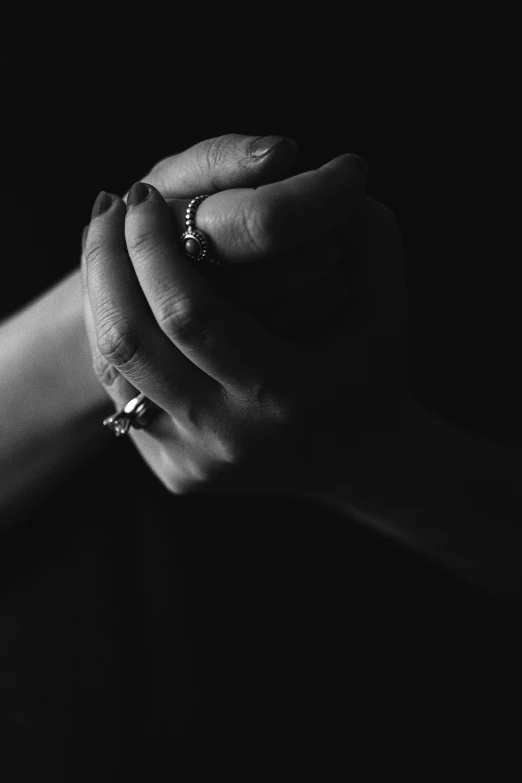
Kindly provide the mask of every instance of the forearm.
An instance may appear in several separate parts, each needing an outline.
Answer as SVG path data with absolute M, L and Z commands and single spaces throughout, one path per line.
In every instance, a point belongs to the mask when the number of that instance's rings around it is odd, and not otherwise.
M 105 440 L 103 428 L 99 426 L 100 419 L 111 407 L 94 374 L 84 324 L 79 270 L 73 273 L 55 287 L 0 326 L 0 406 L 2 413 L 0 420 L 0 514 L 4 524 L 16 516 L 46 488 L 60 480 L 73 467 L 77 465 Z
M 360 486 L 360 500 L 354 510 L 352 495 L 340 489 L 334 493 L 333 503 L 358 514 L 360 518 L 432 558 L 473 584 L 493 594 L 518 601 L 522 600 L 522 454 L 505 446 L 465 432 L 412 400 L 407 417 L 406 436 L 396 443 L 395 453 L 387 456 L 381 463 L 388 467 L 367 476 Z

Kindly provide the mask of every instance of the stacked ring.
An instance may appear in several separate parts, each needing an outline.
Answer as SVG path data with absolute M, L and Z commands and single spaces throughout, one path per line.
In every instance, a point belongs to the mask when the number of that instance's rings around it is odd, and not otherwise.
M 143 394 L 139 394 L 128 402 L 121 411 L 115 413 L 104 420 L 103 424 L 113 431 L 117 437 L 127 434 L 131 426 L 137 429 L 141 429 L 147 426 L 149 422 L 151 409 L 153 405 L 152 401 Z

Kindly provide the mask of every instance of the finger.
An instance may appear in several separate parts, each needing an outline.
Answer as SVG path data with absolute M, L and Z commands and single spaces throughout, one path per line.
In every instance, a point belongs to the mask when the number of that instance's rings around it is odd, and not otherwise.
M 84 317 L 92 358 L 94 371 L 107 394 L 107 401 L 112 401 L 116 411 L 120 411 L 132 399 L 139 394 L 139 390 L 127 381 L 125 377 L 109 364 L 100 353 L 97 345 L 95 327 L 87 289 L 85 256 L 82 256 L 81 273 L 84 310 Z M 145 430 L 132 428 L 127 433 L 139 448 L 146 448 L 147 453 L 151 456 L 154 450 L 156 457 L 149 462 L 149 466 L 155 471 L 155 465 L 161 465 L 161 448 L 168 440 L 172 445 L 172 439 L 176 437 L 176 428 L 171 416 L 160 408 L 156 408 L 154 416 Z
M 174 416 L 190 416 L 195 402 L 214 392 L 213 382 L 202 373 L 175 348 L 159 328 L 151 313 L 135 275 L 126 250 L 124 230 L 126 210 L 123 200 L 102 192 L 96 202 L 86 243 L 85 266 L 86 285 L 93 319 L 96 345 L 101 356 L 118 371 L 137 389 Z
M 163 332 L 191 362 L 220 383 L 250 385 L 259 375 L 259 351 L 275 351 L 275 347 L 269 344 L 268 335 L 260 326 L 214 292 L 182 251 L 168 205 L 156 189 L 142 183 L 136 183 L 130 191 L 125 230 L 128 251 L 140 284 L 158 324 Z
M 265 308 L 285 304 L 290 298 L 299 297 L 307 291 L 312 290 L 339 267 L 342 259 L 340 246 L 333 236 L 327 235 L 323 238 L 313 239 L 304 244 L 300 244 L 294 249 L 278 256 L 266 263 L 235 265 L 233 275 L 226 275 L 226 283 L 222 288 L 222 294 L 227 298 L 232 298 L 245 310 L 252 313 L 257 320 L 264 324 Z
M 324 235 L 329 229 L 347 221 L 363 205 L 366 189 L 365 162 L 357 154 L 344 154 L 318 169 L 255 189 L 237 188 L 214 194 L 200 204 L 196 213 L 196 227 L 208 235 L 218 258 L 230 264 L 257 262 L 282 253 L 296 245 Z M 180 228 L 184 226 L 186 201 L 168 201 Z
M 313 349 L 319 355 L 336 357 L 338 349 L 346 342 L 347 327 L 352 337 L 362 340 L 362 344 L 377 337 L 393 361 L 396 354 L 389 348 L 388 343 L 397 343 L 397 333 L 402 333 L 406 342 L 409 325 L 408 292 L 402 240 L 397 221 L 392 211 L 383 204 L 367 197 L 360 212 L 357 229 L 349 238 L 351 262 L 349 305 L 340 321 L 341 328 L 335 328 L 324 338 L 319 336 Z
M 347 302 L 348 288 L 340 273 L 335 271 L 313 287 L 265 309 L 258 317 L 268 329 L 279 336 L 306 341 L 310 336 L 317 337 L 319 330 L 326 329 L 334 314 Z
M 127 402 L 139 393 L 101 354 L 98 348 L 96 336 L 96 330 L 87 287 L 86 257 L 83 252 L 81 263 L 81 274 L 84 320 L 91 354 L 94 373 L 110 399 L 118 409 L 122 408 Z M 87 230 L 83 230 L 86 241 Z
M 143 181 L 157 188 L 165 198 L 190 198 L 203 193 L 208 194 L 235 187 L 254 187 L 277 180 L 285 174 L 294 161 L 297 153 L 297 144 L 291 139 L 280 135 L 266 136 L 250 136 L 238 134 L 228 134 L 203 141 L 182 152 L 164 159 L 157 163 Z
M 402 317 L 407 306 L 407 291 L 404 258 L 404 252 L 400 230 L 394 213 L 385 205 L 371 198 L 367 198 L 360 216 L 358 233 L 353 237 L 351 254 L 353 258 L 352 269 L 353 286 L 357 293 L 359 304 L 358 321 L 365 328 L 371 328 L 385 334 L 394 326 L 397 316 Z

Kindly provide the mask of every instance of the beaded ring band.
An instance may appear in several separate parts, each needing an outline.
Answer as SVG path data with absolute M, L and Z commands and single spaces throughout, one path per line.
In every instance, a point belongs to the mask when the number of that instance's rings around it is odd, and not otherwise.
M 200 195 L 192 199 L 188 205 L 186 212 L 186 231 L 181 235 L 180 242 L 186 255 L 193 261 L 200 261 L 205 260 L 219 266 L 224 267 L 225 265 L 210 255 L 209 241 L 203 232 L 195 228 L 195 216 L 198 206 L 209 196 L 208 195 Z

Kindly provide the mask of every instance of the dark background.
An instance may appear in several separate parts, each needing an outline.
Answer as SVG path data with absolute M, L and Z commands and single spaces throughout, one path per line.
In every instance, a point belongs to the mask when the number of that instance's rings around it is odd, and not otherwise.
M 129 444 L 111 443 L 1 544 L 0 628 L 2 651 L 2 750 L 6 780 L 40 780 L 52 771 L 55 780 L 117 780 L 133 771 L 154 780 L 162 771 L 181 780 L 271 778 L 284 780 L 308 773 L 325 781 L 363 761 L 368 775 L 375 765 L 422 770 L 445 764 L 456 752 L 460 763 L 483 762 L 499 726 L 505 755 L 519 726 L 503 720 L 515 699 L 518 615 L 331 511 L 286 499 L 235 500 L 169 497 L 149 474 Z M 208 137 L 230 132 L 288 134 L 300 144 L 294 174 L 347 151 L 362 153 L 370 165 L 369 194 L 393 208 L 403 231 L 411 299 L 412 385 L 422 400 L 463 425 L 516 444 L 521 438 L 519 367 L 520 312 L 518 304 L 512 91 L 515 83 L 509 22 L 500 19 L 366 14 L 322 6 L 299 17 L 272 6 L 243 9 L 142 5 L 111 2 L 95 7 L 62 4 L 4 14 L 2 121 L 5 178 L 2 184 L 3 284 L 0 288 L 0 315 L 8 315 L 78 266 L 81 231 L 100 188 L 122 194 L 160 159 Z

